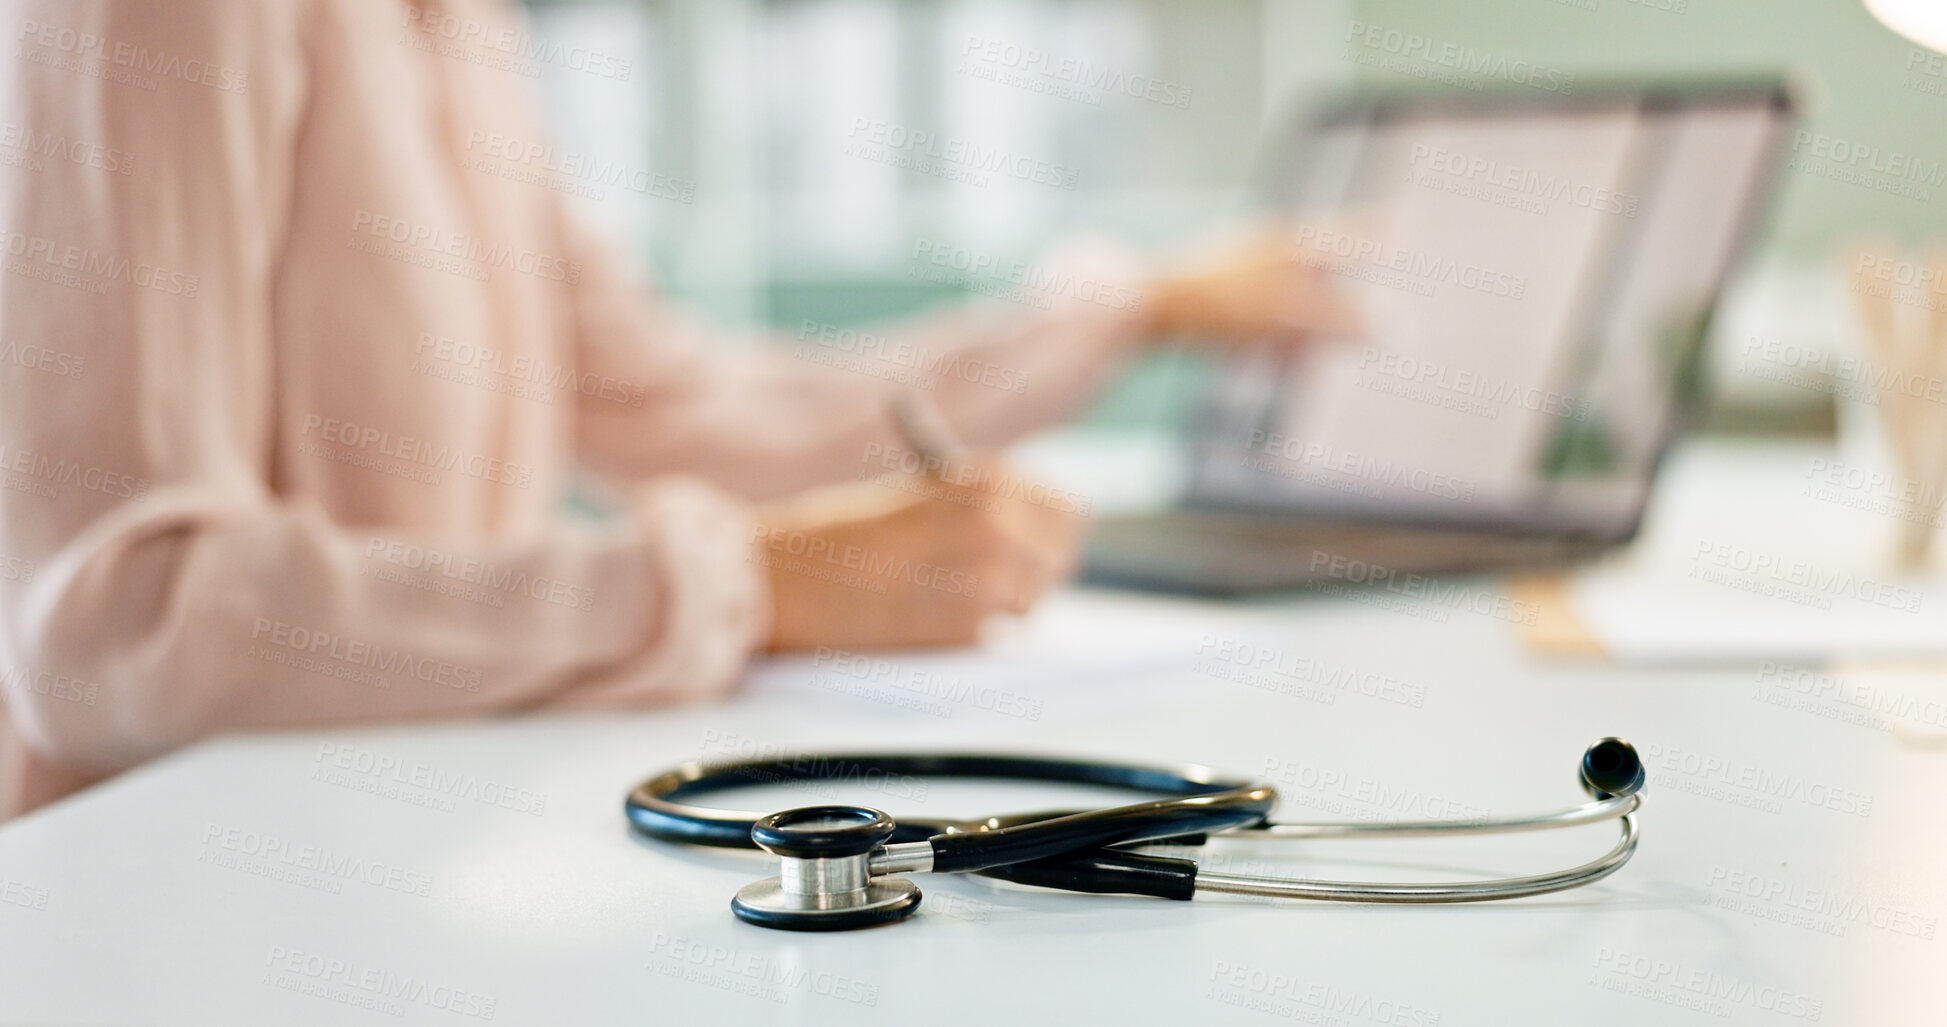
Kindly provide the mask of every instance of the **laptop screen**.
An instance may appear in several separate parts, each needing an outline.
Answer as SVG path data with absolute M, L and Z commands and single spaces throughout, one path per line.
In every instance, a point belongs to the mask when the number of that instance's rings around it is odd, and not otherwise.
M 1393 98 L 1346 106 L 1305 133 L 1284 170 L 1292 247 L 1356 303 L 1365 325 L 1355 337 L 1319 340 L 1298 357 L 1243 357 L 1223 375 L 1202 430 L 1192 503 L 1419 522 L 1513 526 L 1616 537 L 1634 530 L 1660 458 L 1696 388 L 1697 354 L 1711 307 L 1770 175 L 1787 114 L 1776 89 L 1689 94 L 1624 90 L 1576 100 Z

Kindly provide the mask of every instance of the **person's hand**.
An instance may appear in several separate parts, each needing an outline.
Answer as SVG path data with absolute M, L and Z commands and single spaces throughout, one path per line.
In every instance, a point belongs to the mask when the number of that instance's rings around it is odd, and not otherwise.
M 1164 338 L 1179 337 L 1217 345 L 1300 342 L 1313 336 L 1354 333 L 1362 327 L 1359 312 L 1328 270 L 1330 253 L 1308 248 L 1298 226 L 1287 223 L 1258 224 L 1226 234 L 1184 262 L 1180 270 L 1157 277 L 1146 290 L 1152 336 Z
M 767 647 L 773 650 L 955 645 L 976 641 L 982 622 L 992 613 L 1025 613 L 1041 594 L 1073 572 L 1081 518 L 1068 498 L 1032 487 L 990 459 L 950 463 L 936 476 L 906 476 L 828 490 L 758 512 L 751 557 L 767 569 L 773 600 L 772 631 Z

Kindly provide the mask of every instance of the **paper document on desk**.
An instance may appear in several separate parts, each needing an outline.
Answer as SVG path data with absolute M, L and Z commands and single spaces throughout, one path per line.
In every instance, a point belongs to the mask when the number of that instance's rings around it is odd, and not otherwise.
M 1577 577 L 1560 590 L 1560 600 L 1588 650 L 1625 662 L 1743 663 L 1757 661 L 1817 662 L 1855 657 L 1892 658 L 1947 656 L 1947 582 L 1809 566 L 1754 567 L 1698 561 L 1685 575 L 1651 574 L 1623 568 L 1599 569 Z

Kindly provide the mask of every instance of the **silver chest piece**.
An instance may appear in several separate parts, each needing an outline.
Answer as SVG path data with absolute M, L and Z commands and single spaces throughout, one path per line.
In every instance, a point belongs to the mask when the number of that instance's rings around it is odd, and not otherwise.
M 740 890 L 730 904 L 738 919 L 767 928 L 804 931 L 846 930 L 896 922 L 916 911 L 922 896 L 917 886 L 904 876 L 871 876 L 872 857 L 894 833 L 894 821 L 884 812 L 856 806 L 813 806 L 776 813 L 755 822 L 750 837 L 761 848 L 780 857 L 780 875 L 755 882 Z

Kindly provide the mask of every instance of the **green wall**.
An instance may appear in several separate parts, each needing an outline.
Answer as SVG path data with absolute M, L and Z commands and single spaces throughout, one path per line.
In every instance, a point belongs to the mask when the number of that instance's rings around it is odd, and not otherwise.
M 1811 260 L 1825 258 L 1863 231 L 1914 239 L 1940 235 L 1947 226 L 1947 101 L 1947 59 L 1926 68 L 1932 55 L 1880 25 L 1858 0 L 1519 0 L 1351 0 L 1349 18 L 1417 33 L 1433 41 L 1527 60 L 1585 75 L 1789 72 L 1804 88 L 1804 130 L 1877 150 L 1883 163 L 1900 154 L 1921 172 L 1905 184 L 1926 195 L 1922 199 L 1793 169 L 1783 172 L 1778 207 L 1764 246 L 1766 255 Z M 1376 81 L 1400 76 L 1361 69 L 1362 76 Z

